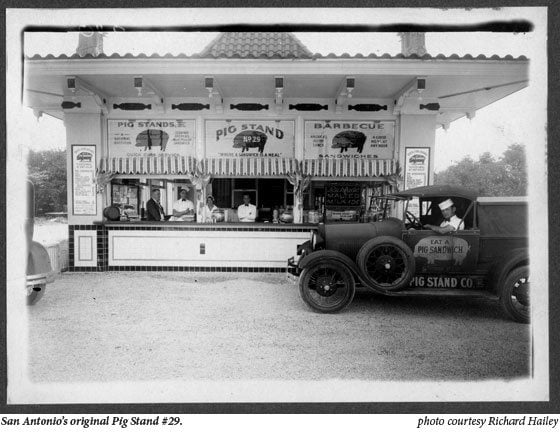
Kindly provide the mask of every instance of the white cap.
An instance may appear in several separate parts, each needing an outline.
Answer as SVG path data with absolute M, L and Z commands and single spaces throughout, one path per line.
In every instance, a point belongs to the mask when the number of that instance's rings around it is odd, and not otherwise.
M 451 199 L 448 199 L 438 204 L 439 207 L 442 211 L 453 206 L 453 203 Z

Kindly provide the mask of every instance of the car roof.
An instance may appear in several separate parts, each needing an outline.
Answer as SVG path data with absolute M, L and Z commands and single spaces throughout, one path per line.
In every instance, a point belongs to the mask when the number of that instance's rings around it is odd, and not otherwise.
M 528 197 L 480 197 L 476 199 L 481 205 L 498 204 L 511 204 L 528 203 Z
M 418 197 L 422 198 L 435 197 L 460 197 L 475 201 L 479 194 L 474 190 L 465 188 L 460 186 L 450 185 L 431 185 L 427 186 L 418 187 L 391 194 L 394 196 L 405 198 Z

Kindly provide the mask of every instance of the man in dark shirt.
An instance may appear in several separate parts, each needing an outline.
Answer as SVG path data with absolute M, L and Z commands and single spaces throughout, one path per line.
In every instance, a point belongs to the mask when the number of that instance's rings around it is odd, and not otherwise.
M 162 207 L 160 201 L 161 194 L 159 189 L 153 189 L 151 193 L 151 199 L 147 203 L 147 221 L 160 221 L 164 220 L 164 212 Z

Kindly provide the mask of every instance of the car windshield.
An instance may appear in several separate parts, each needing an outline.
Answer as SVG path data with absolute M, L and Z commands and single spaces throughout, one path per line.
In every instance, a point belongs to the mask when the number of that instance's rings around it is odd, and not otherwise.
M 438 204 L 447 199 L 451 199 L 456 210 L 455 215 L 465 221 L 465 226 L 473 227 L 473 211 L 471 206 L 472 202 L 466 198 L 444 197 L 421 198 L 417 197 L 410 198 L 403 207 L 404 221 L 408 225 L 415 226 L 418 228 L 424 225 L 440 225 L 444 218 Z
M 407 205 L 406 212 L 412 215 L 415 219 L 423 224 L 439 224 L 443 218 L 440 208 L 437 206 L 438 202 L 431 199 L 423 199 L 416 197 L 409 200 Z

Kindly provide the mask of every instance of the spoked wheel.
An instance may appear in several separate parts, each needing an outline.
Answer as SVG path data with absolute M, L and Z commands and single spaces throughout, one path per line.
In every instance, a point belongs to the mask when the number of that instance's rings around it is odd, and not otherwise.
M 355 294 L 355 281 L 353 276 L 349 269 L 341 263 L 336 261 L 327 261 L 312 265 L 304 270 L 300 278 L 299 288 L 301 296 L 305 303 L 314 310 L 324 313 L 330 313 L 339 311 L 350 304 Z
M 414 275 L 415 269 L 415 263 L 411 249 L 402 241 L 393 237 L 386 236 L 374 238 L 365 243 L 357 254 L 357 263 L 360 270 L 366 283 L 374 289 L 380 292 L 391 292 L 400 290 L 406 287 Z
M 530 315 L 529 266 L 523 266 L 512 270 L 505 280 L 500 292 L 500 303 L 505 312 L 517 322 L 526 323 L 530 323 Z

